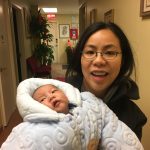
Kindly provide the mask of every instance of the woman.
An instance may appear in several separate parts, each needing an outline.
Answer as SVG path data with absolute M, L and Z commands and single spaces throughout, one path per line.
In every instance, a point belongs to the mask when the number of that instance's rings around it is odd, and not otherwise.
M 115 112 L 119 119 L 129 126 L 136 134 L 141 141 L 142 135 L 142 128 L 146 122 L 147 118 L 136 104 L 131 100 L 135 100 L 139 99 L 139 93 L 138 88 L 135 82 L 129 78 L 132 74 L 135 67 L 135 64 L 132 51 L 129 42 L 127 38 L 121 29 L 114 23 L 109 23 L 99 22 L 93 24 L 87 28 L 81 37 L 75 49 L 74 58 L 68 68 L 66 75 L 66 81 L 70 83 L 76 87 L 81 91 L 89 91 L 96 95 L 97 97 L 102 98 L 105 103 Z

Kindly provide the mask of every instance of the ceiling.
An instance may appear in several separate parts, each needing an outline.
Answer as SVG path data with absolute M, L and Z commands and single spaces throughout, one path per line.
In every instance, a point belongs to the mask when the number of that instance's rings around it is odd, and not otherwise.
M 58 11 L 58 14 L 79 14 L 79 6 L 78 1 L 80 0 L 27 0 L 33 5 L 38 5 L 39 8 L 46 7 L 57 7 Z

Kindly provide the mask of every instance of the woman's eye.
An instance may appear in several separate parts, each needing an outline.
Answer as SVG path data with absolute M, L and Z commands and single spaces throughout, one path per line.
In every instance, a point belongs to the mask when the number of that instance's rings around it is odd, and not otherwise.
M 90 50 L 86 51 L 85 50 L 85 54 L 92 55 L 95 53 L 94 51 Z
M 116 55 L 116 51 L 108 51 L 104 52 L 105 55 L 109 55 L 112 56 Z

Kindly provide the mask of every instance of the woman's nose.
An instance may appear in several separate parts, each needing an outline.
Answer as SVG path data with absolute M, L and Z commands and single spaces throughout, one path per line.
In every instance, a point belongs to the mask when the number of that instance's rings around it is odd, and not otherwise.
M 97 55 L 93 61 L 93 63 L 100 64 L 106 65 L 104 64 L 106 64 L 106 60 L 104 58 L 101 54 L 102 53 L 97 53 Z

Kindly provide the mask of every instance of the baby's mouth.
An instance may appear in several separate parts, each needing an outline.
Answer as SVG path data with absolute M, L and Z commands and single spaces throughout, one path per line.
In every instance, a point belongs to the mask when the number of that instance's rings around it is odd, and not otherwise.
M 52 103 L 53 107 L 58 107 L 60 103 L 58 100 L 54 100 Z

